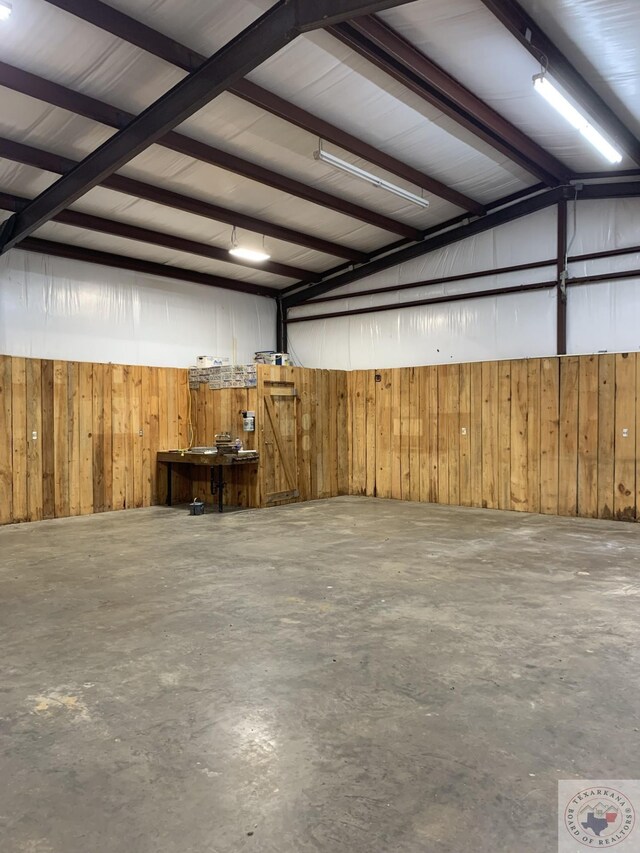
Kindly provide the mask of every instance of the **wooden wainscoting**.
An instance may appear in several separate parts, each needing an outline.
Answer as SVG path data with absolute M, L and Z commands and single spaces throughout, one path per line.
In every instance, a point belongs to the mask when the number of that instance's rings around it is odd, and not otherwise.
M 349 494 L 348 424 L 347 372 L 287 367 L 260 366 L 257 372 L 257 388 L 210 390 L 205 385 L 192 392 L 196 446 L 213 444 L 215 432 L 231 431 L 233 437 L 240 436 L 247 448 L 260 450 L 260 464 L 256 477 L 248 471 L 229 472 L 230 483 L 225 500 L 234 505 L 253 507 L 269 506 Z M 242 410 L 256 411 L 256 433 L 242 433 Z M 205 497 L 208 493 L 208 484 L 202 474 L 197 482 L 198 496 Z
M 163 500 L 166 483 L 157 482 L 156 451 L 187 446 L 188 375 L 187 370 L 34 359 L 0 356 L 0 523 L 46 519 L 150 505 Z
M 399 499 L 587 517 L 627 520 L 640 519 L 640 353 L 622 353 L 349 372 L 349 448 L 351 493 Z

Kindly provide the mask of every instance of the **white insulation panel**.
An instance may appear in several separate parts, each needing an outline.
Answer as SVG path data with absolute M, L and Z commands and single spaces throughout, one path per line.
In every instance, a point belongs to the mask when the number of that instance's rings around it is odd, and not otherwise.
M 552 355 L 556 353 L 556 290 L 478 298 L 398 310 L 398 305 L 406 301 L 555 280 L 555 266 L 403 290 L 355 298 L 354 292 L 482 271 L 511 265 L 554 259 L 556 252 L 556 211 L 552 208 L 460 242 L 332 292 L 331 296 L 346 294 L 344 299 L 300 306 L 290 311 L 290 318 L 350 310 L 359 307 L 389 306 L 389 311 L 289 324 L 289 348 L 297 363 L 316 368 L 363 369 Z M 569 287 L 568 295 L 568 352 L 575 353 L 640 349 L 640 280 L 631 279 Z M 640 199 L 583 202 L 569 205 L 569 231 L 570 256 L 640 245 Z M 640 252 L 615 257 L 570 264 L 569 277 L 640 269 Z
M 276 305 L 272 299 L 194 284 L 13 250 L 0 259 L 0 353 L 24 357 L 182 367 L 194 364 L 197 355 L 224 355 L 239 363 L 252 362 L 255 350 L 275 349 Z

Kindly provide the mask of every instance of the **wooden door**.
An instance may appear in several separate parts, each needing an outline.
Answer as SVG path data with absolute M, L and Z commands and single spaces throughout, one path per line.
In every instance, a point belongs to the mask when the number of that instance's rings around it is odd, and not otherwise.
M 263 467 L 264 503 L 269 505 L 279 502 L 296 500 L 299 496 L 297 477 L 298 468 L 297 451 L 297 422 L 298 394 L 293 382 L 265 379 L 263 385 L 263 410 L 262 414 L 263 434 L 263 450 L 261 463 Z

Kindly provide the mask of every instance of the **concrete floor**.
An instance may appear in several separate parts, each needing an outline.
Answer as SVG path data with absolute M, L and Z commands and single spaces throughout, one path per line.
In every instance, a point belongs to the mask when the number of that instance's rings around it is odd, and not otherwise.
M 543 517 L 356 498 L 339 499 L 232 515 L 191 518 L 181 509 L 155 508 L 0 529 L 0 850 L 4 853 L 304 853 L 497 853 L 544 853 L 555 850 L 558 778 L 638 778 L 640 530 L 636 525 Z

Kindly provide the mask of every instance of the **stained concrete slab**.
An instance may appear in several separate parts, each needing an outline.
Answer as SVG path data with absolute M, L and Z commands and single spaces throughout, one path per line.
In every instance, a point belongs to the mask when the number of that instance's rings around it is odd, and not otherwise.
M 182 509 L 155 508 L 0 529 L 0 624 L 3 675 L 0 684 L 0 849 L 5 853 L 317 853 L 482 853 L 555 851 L 557 781 L 564 778 L 638 778 L 640 530 L 636 525 L 534 516 L 357 498 L 338 499 L 224 516 L 189 517 Z

